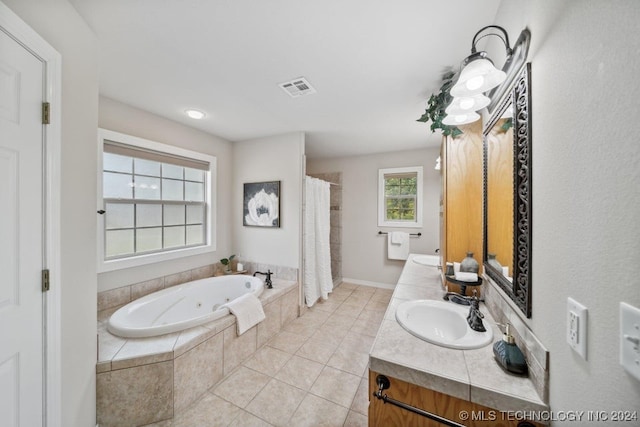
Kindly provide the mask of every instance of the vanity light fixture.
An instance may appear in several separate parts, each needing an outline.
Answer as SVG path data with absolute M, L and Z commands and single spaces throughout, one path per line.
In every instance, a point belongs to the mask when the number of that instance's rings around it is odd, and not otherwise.
M 193 119 L 199 120 L 205 117 L 205 113 L 201 111 L 193 109 L 189 109 L 185 110 L 185 112 L 186 115 Z
M 457 82 L 451 89 L 450 94 L 455 97 L 466 97 L 480 94 L 500 85 L 506 78 L 505 72 L 496 68 L 493 63 L 488 57 L 486 52 L 482 51 L 478 52 L 476 48 L 476 43 L 481 39 L 493 35 L 501 39 L 505 46 L 506 50 L 507 60 L 512 54 L 512 49 L 509 44 L 508 34 L 504 28 L 494 25 L 482 27 L 475 35 L 472 42 L 471 54 L 463 62 L 463 67 Z M 489 32 L 479 37 L 479 35 L 487 29 L 493 29 L 502 32 L 502 35 L 497 32 Z

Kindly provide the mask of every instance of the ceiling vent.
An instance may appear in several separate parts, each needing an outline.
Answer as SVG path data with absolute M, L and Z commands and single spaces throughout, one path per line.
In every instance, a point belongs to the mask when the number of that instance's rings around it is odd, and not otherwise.
M 284 83 L 278 84 L 282 89 L 293 98 L 316 93 L 316 91 L 304 77 L 300 77 Z

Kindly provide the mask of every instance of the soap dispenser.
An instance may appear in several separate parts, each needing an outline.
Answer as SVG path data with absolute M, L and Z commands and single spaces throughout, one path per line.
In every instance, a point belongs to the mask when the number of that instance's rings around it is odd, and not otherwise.
M 510 324 L 507 324 L 505 331 L 501 340 L 496 342 L 493 347 L 494 356 L 499 365 L 506 370 L 513 373 L 526 376 L 528 373 L 528 367 L 524 356 L 522 352 L 515 343 L 515 339 L 510 332 Z

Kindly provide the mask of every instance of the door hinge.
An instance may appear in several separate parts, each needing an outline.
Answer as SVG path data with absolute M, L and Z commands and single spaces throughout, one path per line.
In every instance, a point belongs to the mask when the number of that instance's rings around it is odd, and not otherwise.
M 50 273 L 48 269 L 43 269 L 42 272 L 42 292 L 46 292 L 50 290 Z
M 42 124 L 50 124 L 50 103 L 48 102 L 43 102 L 42 105 Z

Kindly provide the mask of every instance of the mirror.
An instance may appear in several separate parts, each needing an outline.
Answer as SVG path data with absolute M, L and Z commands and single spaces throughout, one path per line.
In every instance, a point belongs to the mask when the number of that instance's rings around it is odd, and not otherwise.
M 531 162 L 530 131 L 531 127 L 530 64 L 528 62 L 516 76 L 511 90 L 497 106 L 484 127 L 483 134 L 484 159 L 484 269 L 487 275 L 503 289 L 528 318 L 531 317 Z

